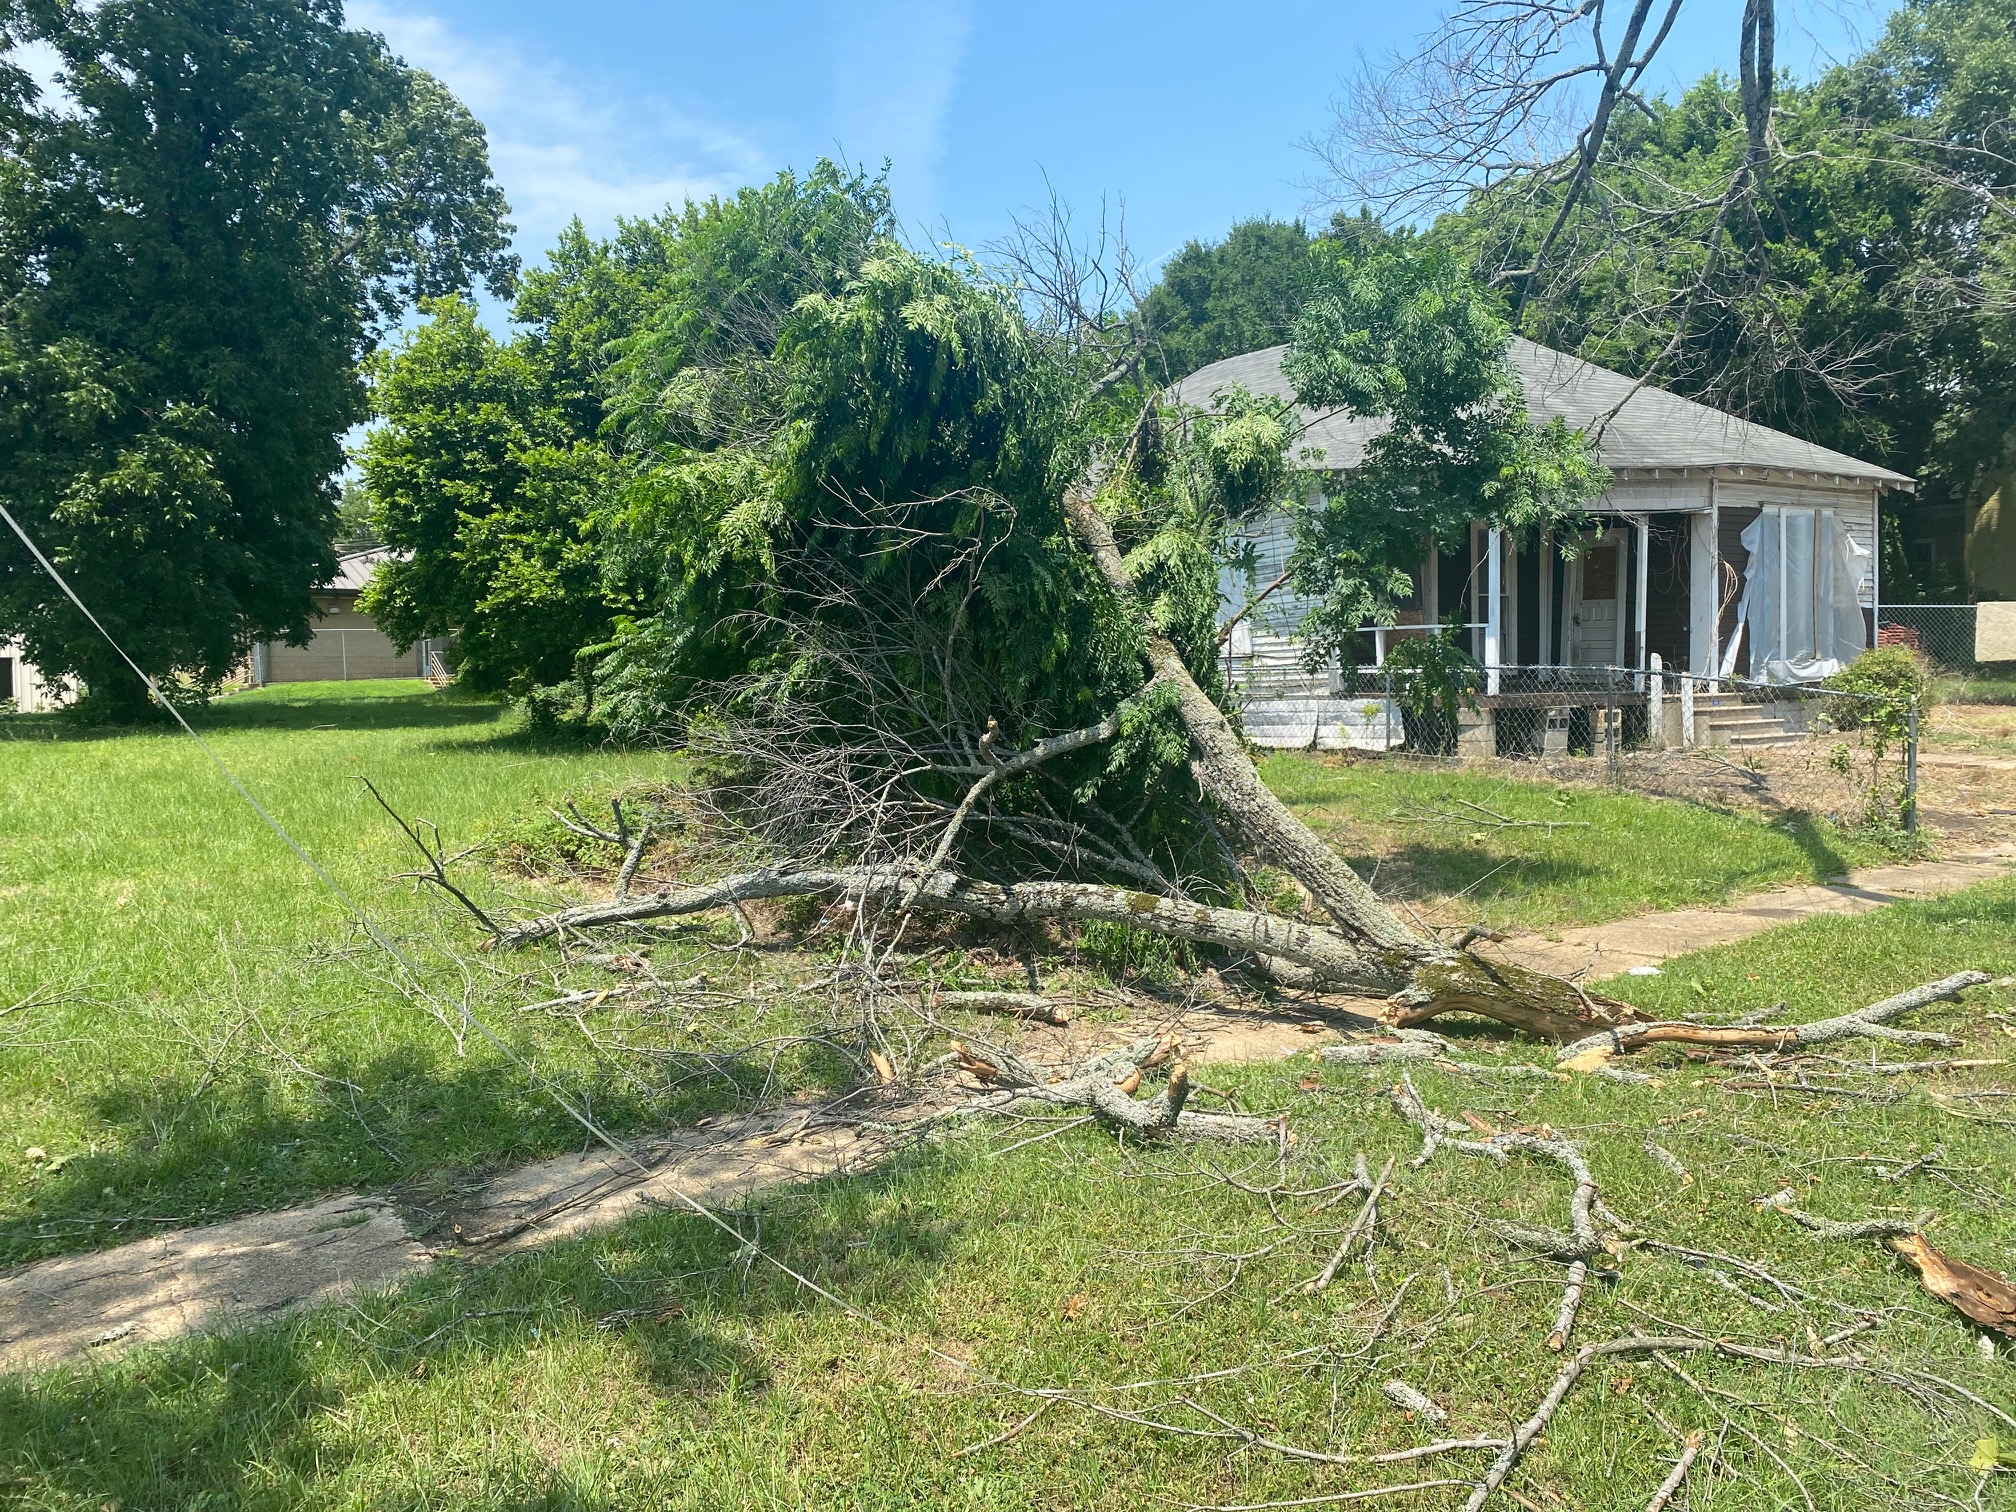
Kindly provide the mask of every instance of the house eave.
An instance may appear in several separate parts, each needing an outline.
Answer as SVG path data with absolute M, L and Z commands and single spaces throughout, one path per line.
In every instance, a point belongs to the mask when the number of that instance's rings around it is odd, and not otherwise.
M 1758 466 L 1743 464 L 1713 464 L 1690 466 L 1643 466 L 1610 468 L 1613 478 L 1618 481 L 1681 480 L 1743 481 L 1826 487 L 1871 487 L 1914 494 L 1918 487 L 1917 481 L 1900 475 Z

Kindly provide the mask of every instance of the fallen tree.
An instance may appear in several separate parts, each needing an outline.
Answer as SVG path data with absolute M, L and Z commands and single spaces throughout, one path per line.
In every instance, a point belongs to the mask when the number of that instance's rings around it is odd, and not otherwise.
M 1072 304 L 1072 259 L 1058 248 L 1052 315 L 962 265 L 919 260 L 876 230 L 878 195 L 824 181 L 776 191 L 812 224 L 837 217 L 844 265 L 769 289 L 697 279 L 675 325 L 716 332 L 705 342 L 652 338 L 625 360 L 624 424 L 639 473 L 602 535 L 653 614 L 578 656 L 584 690 L 617 732 L 681 739 L 701 773 L 705 822 L 684 826 L 682 860 L 708 883 L 653 887 L 641 866 L 656 829 L 568 822 L 576 835 L 621 853 L 615 898 L 521 921 L 477 920 L 502 945 L 786 898 L 822 898 L 845 912 L 863 983 L 887 994 L 881 971 L 918 913 L 950 914 L 1005 927 L 1115 925 L 1220 951 L 1275 977 L 1384 1001 L 1396 1029 L 1460 1011 L 1570 1043 L 1643 1027 L 1638 1011 L 1565 981 L 1472 953 L 1476 930 L 1447 941 L 1404 917 L 1265 785 L 1217 683 L 1220 576 L 1241 562 L 1240 531 L 1263 514 L 1286 517 L 1295 545 L 1280 579 L 1306 607 L 1297 630 L 1316 656 L 1347 652 L 1357 628 L 1390 614 L 1425 543 L 1466 541 L 1482 510 L 1497 530 L 1573 528 L 1606 481 L 1585 436 L 1531 422 L 1509 363 L 1503 312 L 1442 252 L 1327 244 L 1286 364 L 1295 400 L 1230 392 L 1201 414 L 1124 383 L 1140 356 L 1111 349 L 1115 325 Z M 1352 470 L 1316 478 L 1300 445 L 1307 410 L 1324 406 L 1381 424 Z M 1261 870 L 1291 878 L 1305 902 L 1251 884 Z M 422 876 L 452 892 L 437 852 Z
M 880 832 L 908 838 L 886 861 L 842 866 L 777 865 L 690 887 L 636 893 L 627 886 L 636 869 L 626 854 L 626 888 L 615 898 L 501 926 L 480 919 L 502 945 L 787 897 L 842 898 L 896 912 L 939 911 L 1011 926 L 1035 920 L 1117 924 L 1300 970 L 1330 990 L 1388 999 L 1391 1022 L 1410 1027 L 1455 1010 L 1478 1013 L 1546 1039 L 1570 1039 L 1637 1021 L 1636 1009 L 1552 977 L 1478 956 L 1415 931 L 1267 787 L 1227 716 L 1199 685 L 1174 643 L 1140 615 L 1150 678 L 1129 705 L 1143 708 L 1160 693 L 1169 697 L 1189 747 L 1188 769 L 1210 807 L 1194 816 L 1208 830 L 1213 812 L 1226 821 L 1244 856 L 1289 873 L 1329 922 L 1198 901 L 1146 856 L 1122 823 L 1095 827 L 1082 815 L 1048 821 L 1067 838 L 1048 842 L 1091 869 L 1123 873 L 1148 885 L 1128 888 L 1066 879 L 997 882 L 974 878 L 948 865 L 971 830 L 985 824 L 1044 844 L 1042 815 L 991 813 L 988 801 L 1006 785 L 1122 733 L 1127 706 L 1084 728 L 1044 738 L 1019 751 L 1001 750 L 993 722 L 959 749 L 924 750 L 894 735 L 872 765 L 883 774 L 898 769 L 912 786 L 922 774 L 966 784 L 958 798 L 909 800 L 909 807 L 937 816 L 936 832 L 927 832 L 886 776 L 878 788 L 842 766 L 864 762 L 862 735 L 845 746 L 786 740 L 745 726 L 713 737 L 724 756 L 789 769 L 789 795 L 759 786 L 745 807 L 801 820 L 811 804 L 830 803 L 852 826 L 863 811 L 875 811 Z M 1074 492 L 1065 501 L 1069 520 L 1114 594 L 1131 601 L 1135 586 L 1108 525 L 1088 496 Z M 881 674 L 858 654 L 850 665 L 868 681 Z
M 975 880 L 950 871 L 892 865 L 758 870 L 699 885 L 578 906 L 503 926 L 495 934 L 501 945 L 521 945 L 549 937 L 704 912 L 758 900 L 813 897 L 949 913 L 1007 926 L 1042 920 L 1109 923 L 1301 966 L 1336 990 L 1368 996 L 1397 995 L 1397 1012 L 1410 1023 L 1457 1008 L 1479 1012 L 1537 1034 L 1558 1039 L 1604 1022 L 1629 1023 L 1635 1009 L 1579 992 L 1569 984 L 1505 968 L 1441 946 L 1365 946 L 1341 930 L 1271 913 L 1223 907 L 1142 891 L 1088 883 L 1049 881 L 1002 884 Z

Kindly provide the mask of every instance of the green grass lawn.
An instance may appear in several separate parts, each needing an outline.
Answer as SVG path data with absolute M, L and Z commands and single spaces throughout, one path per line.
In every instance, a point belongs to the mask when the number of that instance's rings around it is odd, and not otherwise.
M 229 789 L 192 741 L 178 732 L 96 733 L 47 718 L 0 719 L 0 1010 L 38 993 L 47 997 L 0 1017 L 0 1263 L 289 1201 L 331 1189 L 409 1177 L 430 1163 L 454 1165 L 549 1149 L 574 1137 L 550 1104 L 525 1093 L 523 1076 L 475 1034 L 457 1037 L 406 996 L 388 963 L 364 942 L 336 900 Z M 196 719 L 214 748 L 294 835 L 423 962 L 437 988 L 459 1007 L 466 979 L 437 946 L 474 941 L 395 875 L 414 864 L 411 849 L 354 779 L 368 775 L 405 814 L 434 821 L 451 851 L 532 816 L 569 794 L 596 795 L 670 771 L 669 757 L 541 745 L 500 705 L 433 693 L 419 681 L 275 687 L 224 699 Z M 519 1049 L 600 1091 L 560 1026 L 499 1012 L 537 982 L 539 959 L 470 967 L 469 997 Z M 610 1086 L 612 1119 L 632 1112 Z
M 1982 667 L 1971 675 L 1947 674 L 1938 676 L 1934 683 L 1934 696 L 1941 702 L 2016 705 L 2016 671 L 2007 664 L 1994 664 Z
M 872 1324 L 817 1299 L 699 1220 L 670 1214 L 483 1270 L 448 1265 L 408 1288 L 272 1326 L 0 1382 L 0 1487 L 19 1508 L 840 1508 L 1137 1509 L 1288 1500 L 1481 1471 L 1476 1452 L 1381 1468 L 1330 1468 L 1055 1406 L 998 1446 L 961 1452 L 1018 1425 L 1036 1404 L 961 1371 L 1210 1428 L 1180 1397 L 1276 1439 L 1328 1451 L 1396 1450 L 1442 1436 L 1501 1435 L 1531 1410 L 1562 1362 L 1542 1346 L 1559 1292 L 1560 1266 L 1509 1254 L 1479 1223 L 1499 1214 L 1561 1224 L 1567 1187 L 1552 1168 L 1443 1155 L 1412 1171 L 1416 1139 L 1383 1097 L 1391 1071 L 1319 1070 L 1304 1062 L 1212 1071 L 1251 1108 L 1290 1115 L 1292 1184 L 1332 1180 L 1359 1150 L 1400 1161 L 1371 1277 L 1354 1264 L 1320 1297 L 1302 1293 L 1349 1213 L 1249 1195 L 1221 1179 L 1230 1156 L 1130 1145 L 1084 1130 L 998 1154 L 1031 1130 L 965 1134 L 863 1177 L 770 1194 L 733 1217 L 744 1235 L 870 1313 Z M 1826 1243 L 1752 1202 L 1789 1185 L 1809 1211 L 1844 1218 L 1935 1210 L 1934 1241 L 1963 1257 L 2006 1269 L 2016 1255 L 2016 1107 L 1955 1092 L 2016 1084 L 2009 1067 L 1863 1083 L 1894 1102 L 1725 1088 L 1743 1072 L 1668 1055 L 1636 1058 L 1661 1084 L 1482 1082 L 1417 1071 L 1428 1100 L 1508 1126 L 1548 1126 L 1585 1144 L 1607 1200 L 1647 1235 L 1748 1258 L 1811 1293 L 1809 1301 L 1735 1296 L 1704 1269 L 1636 1248 L 1590 1290 L 1577 1340 L 1679 1329 L 1806 1350 L 1866 1308 L 1880 1325 L 1828 1350 L 1883 1356 L 2016 1412 L 2016 1359 L 1980 1355 L 1972 1331 L 1875 1244 Z M 1687 1356 L 1688 1385 L 1648 1358 L 1594 1366 L 1492 1507 L 1640 1512 L 1688 1431 L 1710 1444 L 1676 1505 L 1694 1509 L 2016 1507 L 2016 1475 L 1968 1468 L 1991 1417 L 1947 1395 L 1928 1402 L 1851 1370 L 1790 1370 Z M 1785 1001 L 1793 1017 L 1831 1013 L 1967 966 L 2016 973 L 2016 884 L 2003 883 L 1854 919 L 1816 919 L 1606 985 L 1647 1005 L 1727 1016 Z M 1921 1020 L 1964 1036 L 1966 1058 L 2016 1057 L 2012 993 L 1991 988 Z M 1428 1392 L 1451 1413 L 1446 1430 L 1409 1419 L 1379 1394 L 1395 1378 Z M 1375 1507 L 1452 1508 L 1465 1492 L 1446 1486 Z M 1642 1148 L 1649 1136 L 1678 1156 L 1694 1179 L 1676 1182 Z M 1937 1146 L 1939 1161 L 1895 1183 L 1882 1176 Z M 1235 1170 L 1251 1186 L 1272 1180 L 1272 1156 Z
M 278 687 L 225 699 L 199 717 L 207 739 L 301 841 L 403 942 L 448 1010 L 442 1023 L 345 916 L 339 903 L 255 818 L 186 737 L 165 731 L 94 733 L 48 717 L 0 719 L 0 1011 L 0 1060 L 0 1265 L 345 1190 L 447 1179 L 449 1173 L 570 1148 L 580 1132 L 511 1060 L 460 1021 L 463 1001 L 514 1050 L 620 1131 L 697 1115 L 742 1099 L 748 1090 L 696 1055 L 745 1043 L 745 1014 L 636 1026 L 657 1053 L 645 1060 L 599 1054 L 572 1020 L 514 1011 L 551 994 L 560 963 L 552 950 L 474 954 L 475 931 L 399 875 L 415 862 L 409 846 L 353 779 L 367 774 L 405 815 L 437 824 L 450 851 L 503 837 L 557 858 L 547 804 L 665 780 L 675 758 L 541 743 L 503 706 L 432 692 L 417 682 Z M 1382 887 L 1429 900 L 1469 891 L 1434 915 L 1543 927 L 1701 901 L 1837 872 L 1849 859 L 1815 830 L 1782 830 L 1686 806 L 1403 764 L 1341 766 L 1286 755 L 1267 762 L 1267 779 L 1360 859 Z M 817 966 L 814 956 L 720 954 L 714 924 L 664 932 L 659 966 L 710 972 L 725 986 Z M 1393 824 L 1402 803 L 1436 804 L 1454 793 L 1519 816 L 1588 821 L 1589 828 L 1474 832 Z M 549 868 L 525 877 L 475 855 L 457 869 L 485 897 L 528 909 L 555 896 Z M 846 1071 L 794 1050 L 775 1067 L 782 1087 L 824 1082 Z M 766 1020 L 766 1034 L 788 1035 L 795 1020 L 787 980 Z M 752 1082 L 772 1074 L 768 1062 L 745 1066 Z
M 1435 923 L 1544 930 L 1735 898 L 1773 886 L 1824 881 L 1885 856 L 1878 847 L 1815 819 L 1796 815 L 1775 825 L 1678 801 L 1528 780 L 1498 769 L 1409 761 L 1343 761 L 1295 753 L 1275 753 L 1262 764 L 1266 782 L 1387 894 L 1414 900 Z M 1511 820 L 1550 824 L 1553 828 L 1497 826 L 1464 801 Z

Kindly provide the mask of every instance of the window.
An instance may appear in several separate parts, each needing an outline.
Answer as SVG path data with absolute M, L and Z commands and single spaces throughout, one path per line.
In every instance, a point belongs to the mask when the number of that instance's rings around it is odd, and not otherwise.
M 1831 676 L 1864 648 L 1866 631 L 1858 596 L 1867 573 L 1871 554 L 1857 543 L 1832 509 L 1767 504 L 1739 537 L 1749 556 L 1739 613 L 1739 635 L 1748 634 L 1751 675 L 1766 682 L 1808 681 Z M 1732 641 L 1723 671 L 1731 671 L 1741 643 Z

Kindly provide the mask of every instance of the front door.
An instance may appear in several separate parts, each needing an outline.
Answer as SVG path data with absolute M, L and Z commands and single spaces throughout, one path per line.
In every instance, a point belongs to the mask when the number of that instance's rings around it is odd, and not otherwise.
M 1622 661 L 1619 643 L 1623 544 L 1622 533 L 1609 533 L 1567 564 L 1563 608 L 1565 621 L 1565 662 L 1580 666 L 1611 666 Z

